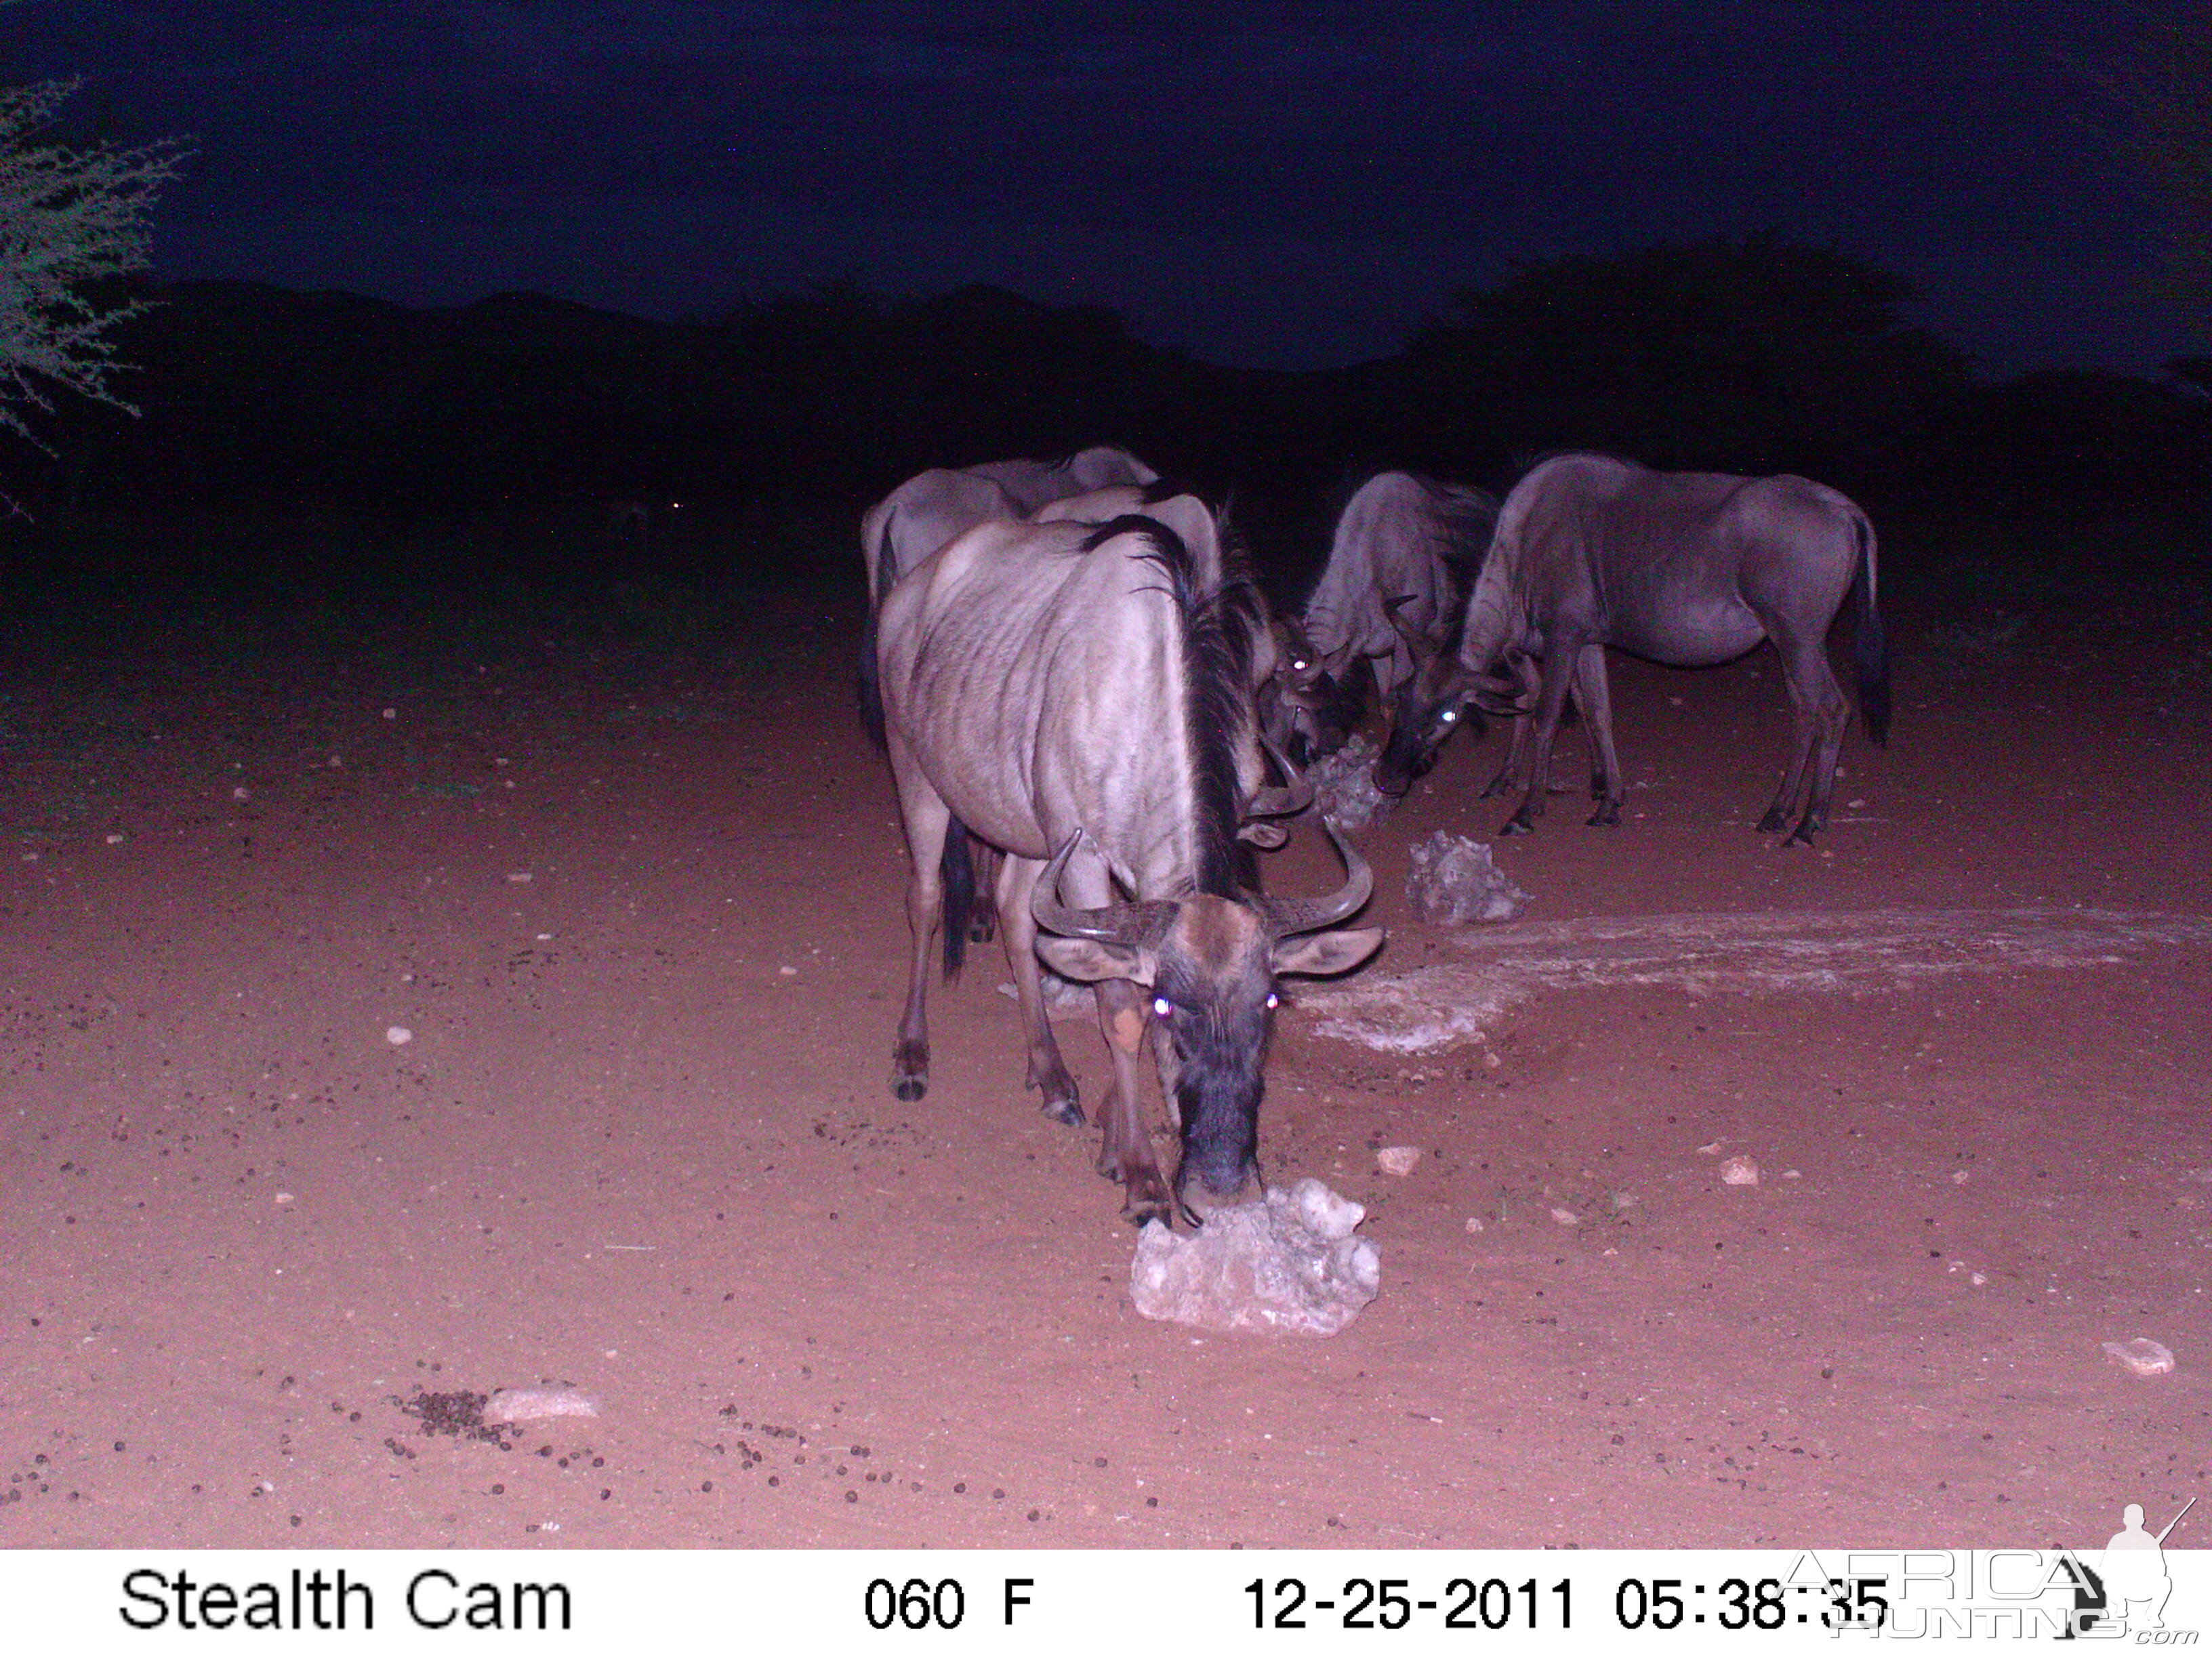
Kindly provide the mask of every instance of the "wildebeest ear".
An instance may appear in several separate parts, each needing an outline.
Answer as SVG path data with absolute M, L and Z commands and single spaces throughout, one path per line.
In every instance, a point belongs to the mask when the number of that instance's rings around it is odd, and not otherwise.
M 1362 963 L 1382 944 L 1385 935 L 1383 928 L 1372 928 L 1325 933 L 1278 940 L 1273 949 L 1273 970 L 1279 975 L 1328 975 L 1343 973 Z
M 1035 942 L 1036 953 L 1052 970 L 1068 979 L 1089 983 L 1118 978 L 1151 986 L 1156 969 L 1154 954 L 1134 947 L 1082 938 L 1060 937 L 1039 934 Z
M 1277 850 L 1287 843 L 1288 832 L 1278 824 L 1255 823 L 1243 825 L 1236 832 L 1238 840 L 1267 850 Z

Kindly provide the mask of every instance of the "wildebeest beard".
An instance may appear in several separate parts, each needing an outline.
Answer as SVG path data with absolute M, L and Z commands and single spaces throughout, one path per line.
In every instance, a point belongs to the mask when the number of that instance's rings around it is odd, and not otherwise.
M 1272 990 L 1263 970 L 1248 973 L 1233 989 L 1216 984 L 1204 988 L 1175 973 L 1172 961 L 1163 961 L 1155 986 L 1155 1011 L 1167 1046 L 1168 1079 L 1177 1109 L 1182 1152 L 1175 1182 L 1179 1196 L 1195 1181 L 1215 1198 L 1235 1198 L 1257 1175 L 1258 1117 L 1264 1092 L 1264 1062 L 1273 1025 Z

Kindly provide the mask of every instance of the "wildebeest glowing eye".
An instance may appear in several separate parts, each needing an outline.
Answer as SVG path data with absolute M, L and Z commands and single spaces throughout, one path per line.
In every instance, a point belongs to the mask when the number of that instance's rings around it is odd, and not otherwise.
M 1294 659 L 1291 665 L 1295 670 L 1303 671 L 1307 668 L 1308 665 L 1307 661 L 1304 659 Z
M 1439 717 L 1442 722 L 1448 725 L 1455 722 L 1458 718 L 1458 712 L 1454 709 L 1447 709 L 1443 711 Z
M 1164 1019 L 1172 1013 L 1173 1005 L 1165 997 L 1156 997 L 1152 1002 L 1152 1008 L 1156 1016 Z
M 1279 1000 L 1277 994 L 1271 991 L 1266 1000 L 1266 1006 L 1271 1010 L 1276 1009 L 1279 1005 Z

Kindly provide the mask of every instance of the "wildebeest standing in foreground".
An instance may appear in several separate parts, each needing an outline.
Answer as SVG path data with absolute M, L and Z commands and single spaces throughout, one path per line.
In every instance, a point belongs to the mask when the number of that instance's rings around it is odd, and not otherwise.
M 1236 884 L 1237 830 L 1261 775 L 1243 650 L 1250 636 L 1251 584 L 1231 573 L 1207 584 L 1182 538 L 1158 520 L 1131 516 L 1107 523 L 988 524 L 943 548 L 884 597 L 879 620 L 880 678 L 888 744 L 911 862 L 907 908 L 913 939 L 908 997 L 894 1049 L 894 1093 L 919 1098 L 930 1072 L 924 997 L 941 903 L 951 968 L 963 918 L 940 884 L 941 849 L 969 830 L 1004 852 L 994 896 L 1027 1035 L 1027 1082 L 1042 1091 L 1046 1114 L 1077 1124 L 1083 1113 L 1043 1008 L 1038 956 L 1066 977 L 1094 982 L 1115 1078 L 1102 1108 L 1101 1171 L 1122 1182 L 1130 1219 L 1170 1219 L 1194 1181 L 1216 1197 L 1234 1196 L 1255 1174 L 1262 1073 L 1278 975 L 1341 973 L 1379 945 L 1381 930 L 1329 931 L 1366 902 L 1372 878 L 1347 847 L 1346 885 L 1325 901 L 1242 897 Z M 1150 1036 L 1182 1144 L 1172 1196 L 1151 1146 L 1139 1091 L 1138 1059 Z
M 1791 827 L 1790 844 L 1806 844 L 1825 824 L 1849 708 L 1827 659 L 1826 635 L 1848 595 L 1854 603 L 1853 651 L 1861 712 L 1874 743 L 1886 742 L 1889 712 L 1887 650 L 1877 605 L 1875 535 L 1863 512 L 1842 493 L 1801 477 L 1661 472 L 1600 453 L 1569 453 L 1544 461 L 1522 478 L 1504 500 L 1490 551 L 1471 595 L 1458 653 L 1437 662 L 1404 700 L 1376 775 L 1377 787 L 1400 793 L 1457 725 L 1474 704 L 1533 718 L 1533 758 L 1522 804 L 1499 833 L 1528 833 L 1547 796 L 1550 751 L 1571 684 L 1577 681 L 1593 745 L 1595 824 L 1618 824 L 1625 792 L 1612 736 L 1604 653 L 1608 645 L 1668 665 L 1691 667 L 1724 664 L 1770 638 L 1777 647 L 1796 720 L 1796 741 L 1778 793 L 1757 827 L 1765 834 Z M 1541 659 L 1530 708 L 1530 659 Z
M 1057 499 L 1124 486 L 1157 485 L 1159 475 L 1131 452 L 1098 445 L 1054 461 L 1014 458 L 962 469 L 931 469 L 908 479 L 865 513 L 860 529 L 870 610 L 864 632 L 859 670 L 861 715 L 871 738 L 881 747 L 880 699 L 876 691 L 875 611 L 883 595 L 908 571 L 962 533 L 988 521 L 1020 520 Z M 988 943 L 994 928 L 988 911 L 977 911 L 972 921 L 971 937 Z M 978 848 L 975 862 L 988 873 L 993 855 Z
M 1492 534 L 1498 503 L 1484 491 L 1404 471 L 1382 471 L 1364 481 L 1336 520 L 1328 562 L 1297 624 L 1285 624 L 1276 672 L 1277 689 L 1306 753 L 1324 753 L 1342 745 L 1352 723 L 1329 718 L 1340 689 L 1355 682 L 1359 663 L 1368 663 L 1387 715 L 1400 692 L 1431 659 L 1449 651 L 1455 641 L 1468 592 Z

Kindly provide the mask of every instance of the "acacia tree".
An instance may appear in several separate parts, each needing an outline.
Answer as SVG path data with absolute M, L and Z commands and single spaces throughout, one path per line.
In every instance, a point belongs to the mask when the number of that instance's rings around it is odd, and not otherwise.
M 144 303 L 119 294 L 113 281 L 149 265 L 152 210 L 161 186 L 174 178 L 191 146 L 175 137 L 129 148 L 106 142 L 74 146 L 52 136 L 57 112 L 82 82 L 71 78 L 0 89 L 0 426 L 44 448 L 27 416 L 52 410 L 55 388 L 137 413 L 112 387 L 119 363 L 113 335 L 119 325 L 146 309 Z M 21 512 L 12 501 L 0 495 L 9 511 Z

